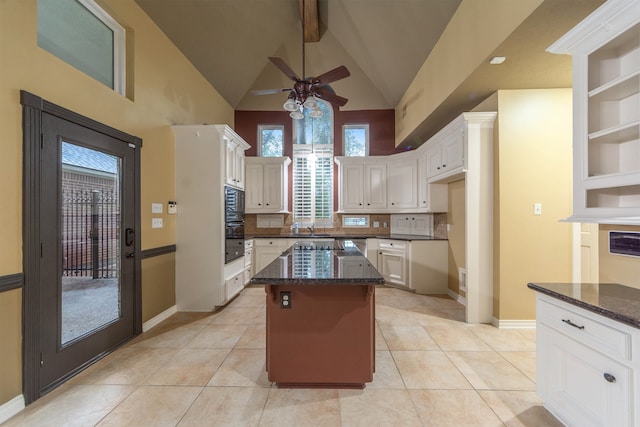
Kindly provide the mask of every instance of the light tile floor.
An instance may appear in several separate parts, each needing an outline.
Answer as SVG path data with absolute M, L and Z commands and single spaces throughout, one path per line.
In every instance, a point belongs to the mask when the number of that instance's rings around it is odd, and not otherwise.
M 535 393 L 535 330 L 501 330 L 489 325 L 466 325 L 463 307 L 449 297 L 421 296 L 381 286 L 376 291 L 376 370 L 373 381 L 363 390 L 311 389 L 278 389 L 269 382 L 265 370 L 265 301 L 263 287 L 244 289 L 241 295 L 218 313 L 178 313 L 89 368 L 6 422 L 6 426 L 384 426 L 562 426 L 542 406 Z

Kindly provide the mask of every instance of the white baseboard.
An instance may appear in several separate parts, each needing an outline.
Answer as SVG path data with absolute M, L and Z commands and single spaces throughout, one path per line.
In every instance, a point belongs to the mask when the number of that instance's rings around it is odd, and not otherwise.
M 448 289 L 447 293 L 451 298 L 455 300 L 461 304 L 466 307 L 466 298 L 454 292 L 453 290 L 449 289 Z
M 493 325 L 500 329 L 536 329 L 536 320 L 501 320 L 494 317 L 492 321 Z
M 15 415 L 22 411 L 25 407 L 24 395 L 19 395 L 5 403 L 0 406 L 0 424 L 8 420 Z
M 155 316 L 146 322 L 143 323 L 143 333 L 149 330 L 168 318 L 177 312 L 177 307 L 178 306 L 174 305 Z

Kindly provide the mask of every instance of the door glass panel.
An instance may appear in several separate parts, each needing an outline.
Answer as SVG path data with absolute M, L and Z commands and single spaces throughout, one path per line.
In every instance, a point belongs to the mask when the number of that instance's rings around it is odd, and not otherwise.
M 61 186 L 62 271 L 61 314 L 61 346 L 70 343 L 121 318 L 121 243 L 121 200 L 120 187 L 122 162 L 119 157 L 66 142 L 62 142 L 61 165 L 62 175 Z

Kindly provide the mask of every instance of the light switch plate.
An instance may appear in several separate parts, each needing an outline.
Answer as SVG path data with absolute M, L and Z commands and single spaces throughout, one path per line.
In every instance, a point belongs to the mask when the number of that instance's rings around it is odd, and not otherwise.
M 163 211 L 163 207 L 162 203 L 152 203 L 152 213 L 162 213 Z
M 534 210 L 533 214 L 538 216 L 542 214 L 542 207 L 541 203 L 534 203 Z
M 152 218 L 152 228 L 162 228 L 163 226 L 163 219 L 161 218 Z

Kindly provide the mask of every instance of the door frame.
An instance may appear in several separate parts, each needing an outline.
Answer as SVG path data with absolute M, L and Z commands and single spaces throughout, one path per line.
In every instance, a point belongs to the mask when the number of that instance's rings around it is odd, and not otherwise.
M 24 283 L 23 293 L 23 392 L 25 403 L 29 404 L 41 396 L 39 371 L 41 342 L 38 296 L 40 292 L 39 276 L 40 272 L 40 230 L 39 219 L 41 211 L 40 202 L 40 173 L 42 134 L 42 113 L 46 113 L 117 139 L 134 147 L 134 168 L 136 172 L 134 179 L 134 206 L 135 228 L 138 232 L 138 236 L 135 240 L 134 295 L 134 336 L 142 333 L 141 264 L 141 247 L 139 233 L 141 228 L 140 209 L 140 149 L 142 145 L 142 139 L 128 134 L 47 101 L 34 94 L 20 90 L 20 101 L 23 107 L 23 223 L 22 227 Z M 108 354 L 111 349 L 91 359 L 65 377 L 63 381 Z

